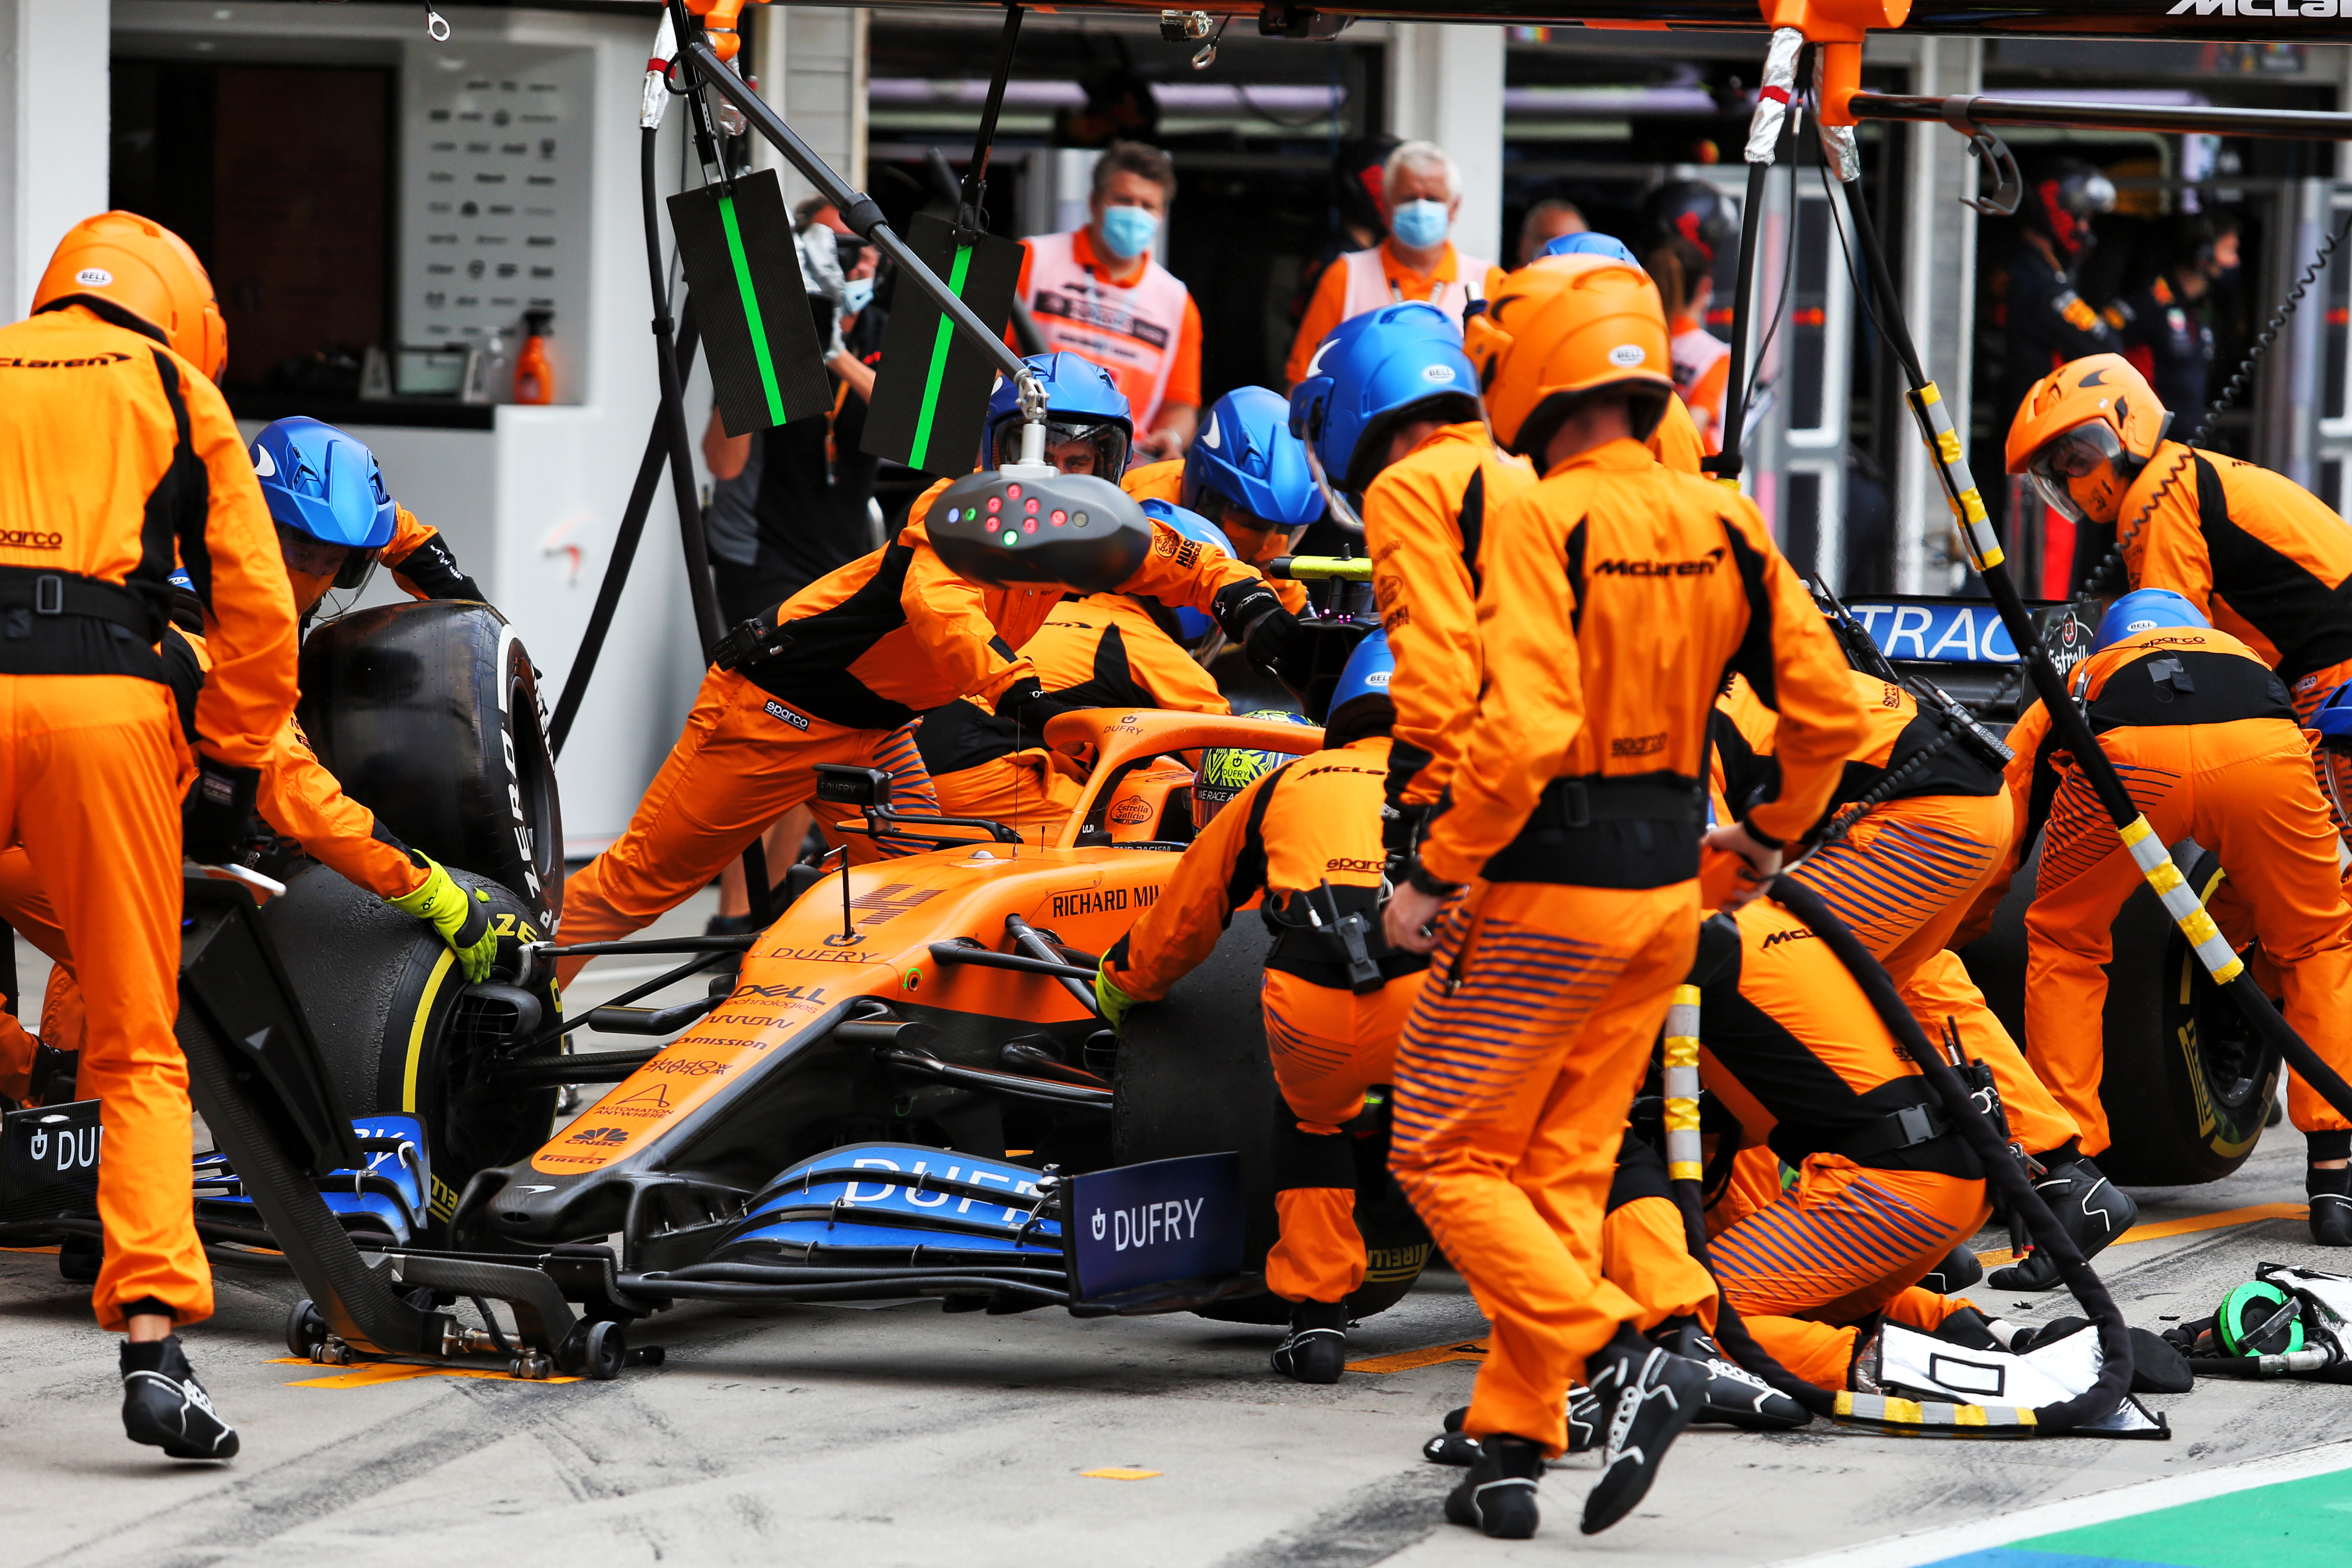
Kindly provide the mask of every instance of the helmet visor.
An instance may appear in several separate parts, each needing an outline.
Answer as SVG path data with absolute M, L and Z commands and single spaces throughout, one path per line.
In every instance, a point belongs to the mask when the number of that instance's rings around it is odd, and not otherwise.
M 1045 428 L 1045 460 L 1064 473 L 1092 474 L 1116 483 L 1126 469 L 1129 438 L 1118 426 L 1103 421 L 1049 416 Z M 1017 416 L 1001 421 L 995 430 L 994 457 L 997 468 L 1020 461 L 1023 422 Z
M 2352 754 L 2324 744 L 2315 751 L 2319 773 L 2331 805 L 2333 815 L 2338 823 L 2352 822 Z
M 1247 563 L 1258 566 L 1291 552 L 1311 524 L 1292 528 L 1259 516 L 1244 507 L 1204 488 L 1196 500 L 1196 509 L 1214 521 L 1231 542 L 1234 555 Z
M 2029 461 L 2027 472 L 2042 499 L 2054 510 L 2075 523 L 2108 519 L 2092 514 L 2088 508 L 2107 495 L 2120 496 L 2121 487 L 2116 465 L 2123 455 L 2122 444 L 2112 426 L 2103 420 L 2094 418 L 2046 442 Z

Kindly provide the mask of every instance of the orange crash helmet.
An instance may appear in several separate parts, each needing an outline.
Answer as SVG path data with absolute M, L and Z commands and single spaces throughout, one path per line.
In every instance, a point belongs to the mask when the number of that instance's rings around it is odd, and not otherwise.
M 1634 392 L 1633 437 L 1645 440 L 1663 416 L 1673 391 L 1667 330 L 1660 294 L 1641 269 L 1600 255 L 1553 257 L 1508 275 L 1486 309 L 1465 322 L 1465 351 L 1475 368 L 1496 441 L 1507 449 L 1538 458 L 1580 397 L 1612 388 Z
M 2008 435 L 2005 456 L 2007 472 L 2026 475 L 2049 506 L 2072 521 L 2110 523 L 2116 520 L 2124 495 L 2161 441 L 2170 417 L 2140 372 L 2123 357 L 2110 353 L 2074 360 L 2037 382 L 2021 405 Z
M 174 351 L 216 382 L 226 362 L 226 331 L 207 273 L 192 249 L 178 235 L 154 221 L 128 212 L 111 211 L 83 220 L 68 232 L 56 249 L 33 297 L 33 314 L 80 302 L 119 324 L 152 330 Z

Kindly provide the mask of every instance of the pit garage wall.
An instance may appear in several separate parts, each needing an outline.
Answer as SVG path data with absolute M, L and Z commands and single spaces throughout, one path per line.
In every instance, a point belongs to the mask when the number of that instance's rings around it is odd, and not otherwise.
M 640 17 L 446 6 L 453 38 L 434 45 L 420 5 L 329 5 L 113 0 L 110 23 L 118 46 L 186 47 L 194 58 L 397 59 L 404 72 L 438 71 L 471 47 L 516 46 L 583 51 L 593 62 L 587 220 L 576 226 L 587 247 L 583 308 L 554 324 L 559 405 L 498 407 L 492 431 L 352 425 L 381 458 L 396 497 L 446 533 L 464 563 L 518 628 L 541 669 L 551 710 L 570 669 L 657 404 L 637 184 L 639 91 L 652 30 Z M 560 767 L 568 850 L 585 854 L 617 836 L 681 726 L 699 674 L 670 489 L 660 487 L 616 621 Z M 71 195 L 40 194 L 37 230 L 15 250 L 44 257 L 66 221 L 106 205 L 104 58 L 70 70 L 45 53 L 38 87 L 66 104 L 43 121 L 31 165 L 52 185 L 57 154 L 97 148 L 95 166 L 79 169 Z M 107 36 L 106 0 L 0 0 L 37 14 L 40 25 L 69 41 Z M 688 389 L 688 414 L 698 436 L 709 392 L 701 381 Z M 666 183 L 677 179 L 676 115 L 659 161 Z M 381 574 L 368 602 L 393 596 Z

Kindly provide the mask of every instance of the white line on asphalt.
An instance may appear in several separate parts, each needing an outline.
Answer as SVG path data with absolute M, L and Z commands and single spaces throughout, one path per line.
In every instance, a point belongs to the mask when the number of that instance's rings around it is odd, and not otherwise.
M 2340 1442 L 2235 1463 L 2186 1475 L 2164 1477 L 2082 1497 L 2063 1500 L 2006 1514 L 1998 1520 L 1961 1523 L 1864 1543 L 1801 1559 L 1783 1560 L 1778 1568 L 1917 1568 L 1968 1552 L 1985 1551 L 2058 1531 L 2102 1524 L 2253 1488 L 2352 1468 L 2352 1442 Z

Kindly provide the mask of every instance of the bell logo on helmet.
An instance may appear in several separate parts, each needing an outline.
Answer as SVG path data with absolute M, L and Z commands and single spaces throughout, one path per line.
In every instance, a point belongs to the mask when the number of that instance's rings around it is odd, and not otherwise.
M 111 272 L 102 268 L 93 266 L 81 268 L 75 275 L 75 283 L 86 287 L 107 287 L 113 284 L 114 278 Z
M 1632 368 L 1643 364 L 1646 359 L 1646 352 L 1641 345 L 1630 343 L 1617 345 L 1610 351 L 1607 357 L 1611 363 L 1622 368 Z
M 1369 674 L 1364 681 L 1368 687 L 1383 689 L 1390 686 L 1392 671 L 1377 670 Z
M 1439 384 L 1450 384 L 1457 379 L 1457 374 L 1452 366 L 1442 363 L 1431 363 L 1422 368 L 1421 378 L 1427 382 Z

